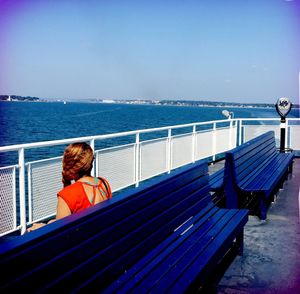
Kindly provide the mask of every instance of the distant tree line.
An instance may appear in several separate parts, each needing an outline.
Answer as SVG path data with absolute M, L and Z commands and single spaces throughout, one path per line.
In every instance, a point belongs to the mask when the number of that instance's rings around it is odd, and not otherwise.
M 208 105 L 209 106 L 230 107 L 250 107 L 248 106 L 255 107 L 275 107 L 276 100 L 274 103 L 249 103 L 229 102 L 212 101 L 198 100 L 162 100 L 158 102 L 160 103 L 158 104 L 167 105 L 177 105 L 198 106 L 204 106 Z M 294 109 L 295 108 L 299 108 L 299 104 L 293 104 Z

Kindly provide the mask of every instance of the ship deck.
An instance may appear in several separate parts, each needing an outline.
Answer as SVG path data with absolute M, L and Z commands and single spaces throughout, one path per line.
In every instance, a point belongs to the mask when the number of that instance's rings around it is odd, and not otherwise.
M 285 182 L 283 188 L 279 192 L 275 201 L 268 210 L 267 221 L 264 222 L 253 216 L 249 216 L 249 220 L 245 227 L 244 248 L 244 255 L 236 257 L 234 261 L 226 271 L 218 286 L 218 293 L 300 293 L 300 193 L 299 189 L 300 177 L 300 158 L 296 158 L 294 162 L 293 172 Z M 216 170 L 222 166 L 222 162 L 210 167 L 210 172 Z

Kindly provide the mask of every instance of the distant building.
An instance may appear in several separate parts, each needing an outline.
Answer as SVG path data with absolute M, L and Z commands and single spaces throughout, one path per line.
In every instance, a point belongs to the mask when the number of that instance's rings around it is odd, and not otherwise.
M 115 101 L 113 100 L 102 100 L 103 103 L 115 103 Z

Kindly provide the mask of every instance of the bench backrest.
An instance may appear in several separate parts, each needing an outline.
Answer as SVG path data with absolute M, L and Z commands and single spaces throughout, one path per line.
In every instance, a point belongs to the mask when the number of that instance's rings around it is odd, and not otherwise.
M 4 271 L 1 277 L 1 287 L 36 290 L 47 286 L 54 289 L 67 291 L 81 286 L 91 279 L 97 278 L 97 284 L 101 284 L 104 288 L 108 285 L 175 230 L 180 225 L 211 202 L 209 191 L 207 162 L 201 161 L 183 168 L 151 183 L 151 185 L 121 194 L 82 212 L 57 221 L 31 233 L 26 234 L 8 242 L 0 243 L 1 267 Z
M 271 156 L 277 152 L 275 142 L 274 131 L 269 131 L 237 147 L 226 153 L 226 161 L 227 159 L 232 163 L 232 167 L 234 171 L 234 176 L 237 184 L 239 184 L 254 170 L 265 161 L 270 159 Z
M 252 175 L 253 171 L 254 173 L 259 165 L 262 167 L 271 159 L 273 155 L 277 153 L 276 149 L 274 131 L 269 131 L 227 152 L 225 156 L 224 184 L 225 194 L 230 195 L 230 199 L 234 199 L 235 190 L 237 186 L 243 185 Z M 233 208 L 237 207 L 236 199 L 231 203 L 227 203 L 227 208 Z

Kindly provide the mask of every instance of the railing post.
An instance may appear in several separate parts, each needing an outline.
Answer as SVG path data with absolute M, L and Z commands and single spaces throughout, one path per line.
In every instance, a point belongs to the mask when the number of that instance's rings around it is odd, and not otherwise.
M 215 161 L 216 157 L 216 124 L 214 121 L 213 125 L 212 140 L 212 154 L 213 162 Z
M 196 157 L 196 125 L 193 125 L 192 140 L 192 161 L 194 164 Z
M 16 229 L 17 225 L 17 215 L 16 194 L 16 167 L 14 167 L 13 170 L 13 184 L 14 182 L 13 187 L 13 201 L 15 205 L 14 204 L 13 211 L 14 217 L 13 228 Z
M 288 141 L 288 133 L 289 131 L 288 122 L 286 118 L 285 127 L 285 131 L 286 129 L 285 134 L 285 148 L 289 148 L 290 146 L 289 142 Z
M 95 158 L 95 167 L 92 168 L 95 169 L 94 174 L 95 177 L 99 177 L 100 176 L 99 165 L 99 152 L 97 152 Z
M 233 148 L 237 147 L 238 143 L 238 125 L 239 121 L 235 119 L 234 122 L 235 123 L 234 126 L 233 130 L 234 134 L 233 138 L 234 140 Z
M 233 121 L 234 120 L 230 119 L 229 132 L 229 137 L 228 146 L 229 150 L 232 149 L 232 145 L 234 144 L 232 144 L 233 130 Z
M 25 189 L 25 165 L 24 152 L 24 148 L 20 148 L 18 152 L 19 162 L 19 192 L 20 212 L 20 220 L 21 234 L 24 234 L 26 230 L 26 208 Z
M 135 185 L 137 187 L 139 186 L 140 174 L 140 134 L 138 133 L 136 133 L 136 137 L 135 152 Z
M 96 176 L 95 172 L 97 169 L 95 167 L 96 158 L 95 158 L 93 162 L 93 167 L 91 171 L 91 175 L 95 177 Z M 93 150 L 94 153 L 95 149 L 95 139 L 91 139 L 90 142 L 90 146 Z
M 167 146 L 167 154 L 166 158 L 167 162 L 167 172 L 170 173 L 172 166 L 172 129 L 168 129 L 168 133 Z
M 28 174 L 28 219 L 29 223 L 32 223 L 32 192 L 32 180 L 31 182 L 32 176 L 31 167 L 31 163 L 29 163 L 27 168 Z
M 286 119 L 286 129 L 287 127 L 286 136 L 287 148 L 291 148 L 291 130 L 290 123 L 289 119 Z
M 287 140 L 286 139 L 287 135 L 286 128 L 287 125 L 285 117 L 281 117 L 280 124 L 280 152 L 283 152 L 284 153 L 286 149 L 286 144 Z
M 239 134 L 238 139 L 239 137 L 238 145 L 240 146 L 242 143 L 242 120 L 239 120 Z

